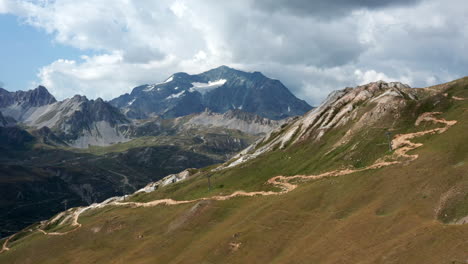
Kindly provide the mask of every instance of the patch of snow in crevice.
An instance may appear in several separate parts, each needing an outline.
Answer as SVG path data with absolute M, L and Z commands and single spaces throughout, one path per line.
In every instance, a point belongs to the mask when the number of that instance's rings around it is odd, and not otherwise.
M 171 76 L 162 83 L 168 83 L 172 81 L 173 81 L 173 76 Z
M 225 79 L 218 79 L 220 80 L 212 81 L 205 83 L 194 82 L 193 81 L 192 86 L 194 89 L 202 94 L 204 94 L 225 84 L 227 80 Z
M 180 92 L 179 93 L 170 95 L 171 96 L 166 97 L 166 101 L 168 99 L 178 98 L 184 95 L 185 94 L 185 90 Z
M 130 101 L 127 105 L 128 106 L 130 106 L 135 102 L 136 98 L 134 98 L 134 99 Z
M 166 80 L 164 82 L 150 85 L 147 85 L 149 86 L 142 91 L 145 91 L 146 92 L 154 90 L 157 86 L 163 84 L 168 83 L 172 81 L 173 81 L 173 76 L 170 77 Z M 160 91 L 161 89 L 162 88 L 157 88 L 157 91 Z
M 163 82 L 150 85 L 147 85 L 149 86 L 142 91 L 145 91 L 146 92 L 154 90 L 156 86 L 163 84 L 168 83 L 172 81 L 173 81 L 174 77 L 172 74 L 170 77 Z M 158 88 L 157 91 L 159 91 L 162 89 Z
M 145 92 L 151 91 L 155 88 L 157 84 L 152 84 L 154 85 L 147 85 L 149 86 L 142 91 L 146 91 Z

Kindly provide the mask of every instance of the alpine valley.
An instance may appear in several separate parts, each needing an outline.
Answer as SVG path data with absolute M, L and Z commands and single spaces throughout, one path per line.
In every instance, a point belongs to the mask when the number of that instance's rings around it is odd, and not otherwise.
M 76 97 L 57 103 L 42 87 L 30 92 L 3 93 L 2 114 L 2 192 L 3 219 L 20 218 L 22 210 L 37 210 L 41 217 L 22 219 L 22 225 L 4 224 L 13 231 L 22 230 L 1 240 L 0 263 L 467 263 L 468 239 L 468 77 L 435 86 L 416 88 L 397 82 L 374 82 L 333 92 L 316 108 L 312 109 L 289 93 L 279 81 L 270 80 L 259 73 L 244 73 L 223 66 L 199 75 L 174 74 L 161 84 L 139 86 L 130 93 L 108 102 Z M 128 195 L 107 197 L 133 191 Z M 68 207 L 64 209 L 63 200 L 68 200 Z M 98 138 L 106 133 L 107 141 Z M 34 98 L 33 93 L 44 97 Z
M 311 109 L 307 103 L 296 98 L 280 81 L 269 79 L 259 72 L 249 73 L 223 66 L 198 75 L 189 75 L 185 73 L 177 73 L 171 76 L 163 83 L 138 86 L 132 92 L 107 102 L 101 99 L 89 100 L 82 94 L 58 102 L 43 85 L 29 91 L 10 92 L 0 87 L 0 237 L 4 237 L 38 221 L 46 219 L 64 209 L 100 202 L 109 197 L 133 192 L 151 182 L 173 173 L 177 173 L 190 168 L 200 168 L 225 161 L 263 136 L 295 116 L 301 115 Z

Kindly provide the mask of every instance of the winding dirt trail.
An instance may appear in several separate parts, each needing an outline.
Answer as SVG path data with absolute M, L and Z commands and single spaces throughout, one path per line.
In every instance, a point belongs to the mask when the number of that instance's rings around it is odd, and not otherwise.
M 421 122 L 431 122 L 437 124 L 444 124 L 444 127 L 436 128 L 413 133 L 401 134 L 396 135 L 392 141 L 394 152 L 392 155 L 385 157 L 376 161 L 371 165 L 357 169 L 344 169 L 334 170 L 319 174 L 311 175 L 277 176 L 270 178 L 267 183 L 281 189 L 281 191 L 266 191 L 246 192 L 240 190 L 228 195 L 220 195 L 190 200 L 185 200 L 161 199 L 143 203 L 139 202 L 123 202 L 119 200 L 109 200 L 102 203 L 83 207 L 73 208 L 61 213 L 49 221 L 45 222 L 45 226 L 51 223 L 58 221 L 63 217 L 59 224 L 62 225 L 71 220 L 70 226 L 75 228 L 68 231 L 62 232 L 46 232 L 40 227 L 33 231 L 37 231 L 46 235 L 57 236 L 65 235 L 78 230 L 81 226 L 78 220 L 81 214 L 89 210 L 111 206 L 150 207 L 161 205 L 175 205 L 191 203 L 208 200 L 218 200 L 216 201 L 228 200 L 237 197 L 269 196 L 274 195 L 281 195 L 292 191 L 298 187 L 298 181 L 314 180 L 326 177 L 330 177 L 341 176 L 364 171 L 377 169 L 406 162 L 412 161 L 418 158 L 418 154 L 408 154 L 408 152 L 417 148 L 423 145 L 422 143 L 414 143 L 409 140 L 429 134 L 440 134 L 445 132 L 449 128 L 458 122 L 454 120 L 450 121 L 434 117 L 441 112 L 427 112 L 419 116 L 414 124 L 418 127 Z M 6 240 L 0 253 L 10 250 L 7 246 L 8 242 L 14 235 Z M 295 180 L 297 183 L 290 183 Z
M 11 249 L 7 247 L 8 242 L 16 235 L 12 235 L 6 239 L 2 246 L 2 249 L 0 250 L 0 254 L 9 250 Z
M 468 99 L 466 98 L 459 97 L 455 96 L 452 96 L 452 99 L 459 101 L 463 101 Z

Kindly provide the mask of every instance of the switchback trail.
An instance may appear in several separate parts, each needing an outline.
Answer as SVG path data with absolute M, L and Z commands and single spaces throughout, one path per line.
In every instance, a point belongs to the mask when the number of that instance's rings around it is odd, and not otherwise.
M 411 139 L 431 134 L 440 134 L 445 132 L 449 128 L 458 122 L 454 120 L 450 121 L 434 117 L 441 112 L 428 112 L 420 115 L 415 122 L 415 126 L 419 126 L 420 122 L 431 122 L 437 124 L 442 124 L 446 126 L 417 132 L 404 134 L 399 134 L 394 137 L 391 143 L 394 150 L 393 154 L 377 160 L 371 165 L 357 169 L 342 169 L 334 170 L 319 174 L 312 175 L 276 176 L 269 179 L 267 183 L 281 189 L 281 191 L 265 191 L 247 192 L 239 190 L 229 195 L 220 195 L 190 200 L 183 200 L 163 199 L 146 202 L 126 202 L 121 198 L 111 198 L 101 203 L 92 205 L 85 207 L 72 208 L 59 214 L 49 221 L 45 221 L 36 229 L 30 231 L 37 231 L 46 235 L 57 236 L 65 235 L 75 231 L 82 226 L 78 221 L 81 214 L 88 210 L 106 207 L 107 206 L 128 206 L 133 208 L 140 207 L 151 207 L 161 205 L 174 205 L 192 203 L 207 200 L 215 200 L 219 201 L 226 200 L 236 197 L 268 196 L 273 195 L 281 195 L 290 192 L 298 187 L 298 181 L 302 181 L 313 180 L 328 177 L 341 176 L 368 170 L 372 170 L 402 163 L 412 161 L 418 158 L 418 154 L 409 154 L 407 153 L 423 145 L 422 143 L 414 143 L 410 141 Z M 71 221 L 70 225 L 73 229 L 63 232 L 48 232 L 43 229 L 48 225 L 56 222 L 60 220 L 59 226 Z M 8 242 L 15 236 L 13 235 L 6 240 L 0 253 L 10 250 L 7 246 Z M 290 182 L 297 181 L 294 183 Z

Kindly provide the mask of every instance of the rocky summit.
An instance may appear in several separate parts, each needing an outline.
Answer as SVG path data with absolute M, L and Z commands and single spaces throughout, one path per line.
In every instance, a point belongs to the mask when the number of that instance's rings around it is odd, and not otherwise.
M 8 116 L 15 119 L 19 121 L 23 120 L 32 112 L 37 108 L 42 106 L 51 104 L 56 102 L 56 99 L 48 91 L 44 86 L 39 86 L 32 90 L 26 91 L 22 91 L 10 92 L 0 87 L 0 111 L 2 111 L 4 116 Z
M 293 116 L 301 115 L 310 110 L 311 106 L 304 101 L 297 98 L 278 80 L 271 79 L 258 72 L 246 72 L 222 66 L 200 74 L 192 75 L 185 73 L 176 73 L 167 78 L 165 82 L 138 86 L 129 94 L 125 94 L 110 101 L 111 104 L 119 108 L 130 118 L 144 119 L 156 115 L 166 118 L 171 118 L 201 112 L 206 109 L 218 113 L 224 113 L 230 110 L 240 110 L 271 119 L 281 119 Z

